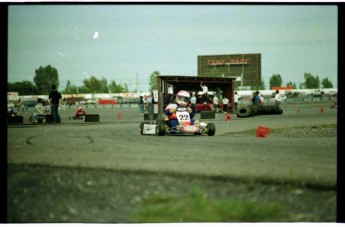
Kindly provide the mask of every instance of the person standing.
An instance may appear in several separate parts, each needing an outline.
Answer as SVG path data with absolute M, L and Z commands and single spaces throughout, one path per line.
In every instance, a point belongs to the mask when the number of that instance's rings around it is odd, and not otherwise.
M 51 89 L 52 89 L 50 93 L 49 94 L 49 98 L 51 107 L 52 123 L 61 123 L 61 118 L 59 114 L 59 107 L 61 104 L 62 99 L 62 95 L 58 92 L 55 84 L 53 84 L 52 86 L 51 84 Z
M 190 100 L 191 104 L 191 106 L 193 113 L 196 113 L 197 112 L 196 107 L 197 97 L 196 99 L 195 92 L 192 92 L 192 96 Z
M 202 84 L 204 83 L 202 82 L 201 81 L 200 86 L 202 88 L 202 92 L 205 96 L 208 92 L 208 88 L 206 84 Z
M 144 100 L 143 98 L 144 106 L 144 113 L 147 113 L 148 111 L 148 96 L 146 95 L 144 95 Z
M 264 105 L 264 97 L 262 93 L 260 93 L 260 105 Z
M 256 91 L 253 96 L 252 100 L 252 104 L 255 105 L 259 105 L 260 104 L 260 100 L 259 91 Z
M 214 95 L 213 98 L 213 104 L 216 114 L 218 111 L 219 105 L 219 101 L 217 95 Z
M 281 101 L 281 95 L 279 94 L 279 90 L 276 90 L 275 99 L 274 97 L 275 101 L 275 106 L 278 106 L 279 108 Z
M 203 94 L 202 97 L 203 97 L 204 111 L 207 111 L 208 109 L 208 107 L 209 97 L 207 92 Z
M 169 102 L 170 104 L 173 100 L 174 89 L 173 85 L 169 85 L 168 90 L 168 94 Z
M 152 103 L 152 99 L 153 99 L 151 94 L 150 94 L 147 99 L 147 103 L 148 107 L 147 106 L 148 110 L 148 113 L 151 114 L 152 114 L 152 105 L 153 107 Z
M 223 107 L 224 113 L 227 113 L 229 101 L 228 98 L 224 96 L 222 101 L 223 103 Z
M 143 96 L 140 96 L 139 101 L 139 115 L 143 115 L 144 113 L 144 103 Z
M 239 96 L 237 92 L 235 92 L 234 97 L 234 108 L 236 114 L 237 112 L 238 102 L 241 97 Z

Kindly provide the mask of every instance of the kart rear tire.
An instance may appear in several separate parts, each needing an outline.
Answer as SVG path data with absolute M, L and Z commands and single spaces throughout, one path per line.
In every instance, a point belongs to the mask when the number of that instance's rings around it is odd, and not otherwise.
M 207 132 L 208 136 L 214 136 L 215 134 L 216 129 L 214 123 L 208 123 L 207 128 L 208 129 Z
M 157 132 L 158 135 L 160 136 L 164 136 L 166 133 L 165 123 L 164 122 L 160 122 L 157 126 L 156 128 Z
M 238 108 L 237 113 L 237 117 L 242 118 L 249 117 L 251 116 L 253 111 L 252 110 L 250 107 L 246 106 L 240 106 L 242 107 Z

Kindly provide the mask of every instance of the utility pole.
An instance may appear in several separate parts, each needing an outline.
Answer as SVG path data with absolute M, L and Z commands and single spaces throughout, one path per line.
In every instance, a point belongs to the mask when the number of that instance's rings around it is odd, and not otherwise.
M 242 67 L 241 80 L 241 87 L 243 87 L 243 81 L 244 77 L 243 79 L 244 75 L 244 64 L 242 61 Z M 244 55 L 242 55 L 242 59 L 244 59 Z
M 138 94 L 139 92 L 139 87 L 138 76 L 138 72 L 136 72 L 136 90 Z

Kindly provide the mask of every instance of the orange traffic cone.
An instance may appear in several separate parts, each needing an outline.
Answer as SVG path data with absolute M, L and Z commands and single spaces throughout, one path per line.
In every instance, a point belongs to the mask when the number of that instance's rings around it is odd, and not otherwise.
M 320 113 L 323 114 L 324 110 L 323 112 L 323 107 L 321 105 L 320 109 Z
M 230 114 L 226 114 L 226 118 L 225 119 L 226 121 L 230 121 L 231 119 L 231 115 Z
M 121 113 L 118 113 L 117 120 L 120 121 L 122 120 L 122 117 Z
M 269 137 L 270 128 L 265 127 L 261 126 L 259 126 L 256 132 L 256 137 Z

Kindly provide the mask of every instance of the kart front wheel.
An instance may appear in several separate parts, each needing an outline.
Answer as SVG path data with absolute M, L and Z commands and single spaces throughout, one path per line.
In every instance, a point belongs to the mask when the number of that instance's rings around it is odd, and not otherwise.
M 207 132 L 208 136 L 214 136 L 215 134 L 216 129 L 214 123 L 208 123 L 207 128 Z

